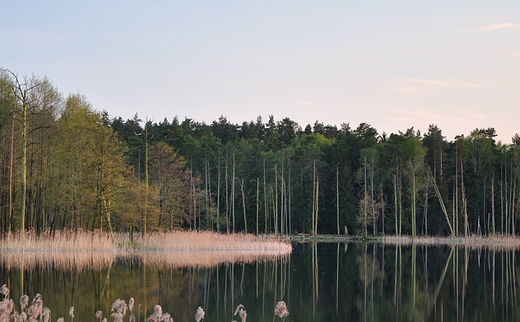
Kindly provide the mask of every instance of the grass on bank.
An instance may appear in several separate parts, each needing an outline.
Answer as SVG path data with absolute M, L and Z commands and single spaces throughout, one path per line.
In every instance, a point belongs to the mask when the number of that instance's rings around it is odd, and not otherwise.
M 359 242 L 380 243 L 388 245 L 401 245 L 405 246 L 410 245 L 437 246 L 450 246 L 476 248 L 511 249 L 520 248 L 520 237 L 508 235 L 491 235 L 487 236 L 477 235 L 472 235 L 467 237 L 461 236 L 457 237 L 449 236 L 444 237 L 436 236 L 418 236 L 414 237 L 407 235 L 395 236 L 397 235 L 375 236 L 370 236 L 366 237 L 351 235 L 297 235 L 293 236 L 282 236 L 278 239 L 295 242 L 339 243 L 350 242 Z

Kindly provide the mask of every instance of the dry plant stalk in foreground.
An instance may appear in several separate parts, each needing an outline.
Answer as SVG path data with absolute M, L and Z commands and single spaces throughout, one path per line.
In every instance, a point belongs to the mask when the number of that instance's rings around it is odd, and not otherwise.
M 19 234 L 11 234 L 0 239 L 0 263 L 10 267 L 31 267 L 37 265 L 41 265 L 68 270 L 73 268 L 78 269 L 99 269 L 110 266 L 117 258 L 136 258 L 153 265 L 173 267 L 209 267 L 225 263 L 286 260 L 293 249 L 289 243 L 249 235 L 239 234 L 227 235 L 210 232 L 185 232 L 179 231 L 164 233 L 154 233 L 145 237 L 135 236 L 133 243 L 127 234 L 118 233 L 111 236 L 107 233 L 79 231 L 81 232 L 62 231 L 56 233 L 52 236 L 48 234 L 37 235 L 33 232 L 27 233 L 23 242 Z

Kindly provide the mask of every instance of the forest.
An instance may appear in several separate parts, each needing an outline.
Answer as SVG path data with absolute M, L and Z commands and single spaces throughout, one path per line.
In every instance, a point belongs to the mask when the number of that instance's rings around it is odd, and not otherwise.
M 140 233 L 174 230 L 208 230 L 226 233 L 240 232 L 258 234 L 333 234 L 367 236 L 398 235 L 421 236 L 516 235 L 519 209 L 520 137 L 516 134 L 509 144 L 495 141 L 497 134 L 494 128 L 476 129 L 449 142 L 436 125 L 431 124 L 425 134 L 412 128 L 390 134 L 380 133 L 367 122 L 352 127 L 347 121 L 339 126 L 317 122 L 303 126 L 287 117 L 277 121 L 274 116 L 233 124 L 223 116 L 209 124 L 187 118 L 180 120 L 176 117 L 158 122 L 140 119 L 138 115 L 126 120 L 97 111 L 81 94 L 62 95 L 47 77 L 21 77 L 8 70 L 0 70 L 0 230 L 2 234 L 32 230 L 41 233 L 66 229 L 75 230 Z

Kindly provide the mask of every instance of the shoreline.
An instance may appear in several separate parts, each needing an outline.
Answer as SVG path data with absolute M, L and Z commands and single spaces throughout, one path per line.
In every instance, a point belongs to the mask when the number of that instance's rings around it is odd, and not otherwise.
M 206 231 L 186 231 L 152 232 L 145 236 L 134 235 L 133 241 L 127 233 L 113 233 L 94 231 L 76 231 L 56 231 L 54 235 L 43 233 L 38 235 L 31 231 L 27 232 L 23 241 L 19 233 L 13 233 L 0 237 L 0 253 L 32 252 L 37 253 L 101 252 L 119 254 L 132 254 L 144 252 L 224 252 L 259 253 L 275 255 L 286 255 L 292 252 L 291 243 L 305 243 L 309 242 L 328 243 L 354 243 L 358 242 L 379 243 L 386 245 L 456 246 L 475 247 L 511 248 L 520 248 L 520 237 L 508 235 L 498 235 L 484 236 L 472 235 L 467 237 L 461 236 L 417 236 L 413 238 L 408 235 L 398 236 L 394 235 L 378 236 L 332 235 L 310 235 L 306 234 L 292 235 L 258 235 L 238 233 L 231 234 Z
M 397 235 L 375 236 L 371 236 L 367 237 L 350 235 L 349 236 L 341 235 L 294 235 L 290 236 L 271 236 L 276 239 L 285 241 L 305 243 L 307 242 L 330 243 L 353 243 L 358 242 L 375 243 L 379 243 L 387 245 L 400 245 L 405 246 L 409 245 L 432 246 L 460 246 L 476 248 L 480 247 L 499 248 L 520 248 L 520 237 L 507 235 L 501 235 L 483 236 L 473 235 L 466 237 L 460 236 L 456 237 L 450 236 L 420 236 L 412 237 L 408 235 L 396 236 Z

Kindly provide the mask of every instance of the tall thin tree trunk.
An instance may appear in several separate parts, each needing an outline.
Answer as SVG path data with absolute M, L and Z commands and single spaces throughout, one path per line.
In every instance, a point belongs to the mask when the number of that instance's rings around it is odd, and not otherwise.
M 275 195 L 274 204 L 274 231 L 275 235 L 278 235 L 278 214 L 279 216 L 278 209 L 278 180 L 277 163 L 275 163 L 275 167 L 274 169 L 275 175 L 274 173 L 275 181 L 275 185 L 274 197 Z
M 207 220 L 206 221 L 207 228 L 210 224 L 209 228 L 213 231 L 214 231 L 214 218 L 212 214 L 212 207 L 214 204 L 212 198 L 212 188 L 211 175 L 211 171 L 209 165 L 209 160 L 208 163 L 208 207 L 206 215 Z
M 285 233 L 285 226 L 284 228 L 285 222 L 285 193 L 284 170 L 283 159 L 283 155 L 282 157 L 282 162 L 280 180 L 280 208 L 279 212 L 280 226 L 280 233 L 283 234 Z
M 516 198 L 516 182 L 517 182 L 515 174 L 514 176 L 513 166 L 513 162 L 511 162 L 511 171 L 510 169 L 511 177 L 510 181 L 511 183 L 511 187 L 510 191 L 511 191 L 510 195 L 511 213 L 511 233 L 514 237 L 516 231 L 515 226 L 515 214 L 516 202 L 515 204 Z
M 26 96 L 28 91 L 24 90 L 23 94 L 22 119 L 22 163 L 21 167 L 22 183 L 21 209 L 21 239 L 24 240 L 25 238 L 25 223 L 26 209 L 27 187 L 27 132 L 27 113 L 28 105 Z
M 263 163 L 263 187 L 264 207 L 264 222 L 265 220 L 264 233 L 267 234 L 268 232 L 268 200 L 266 184 L 266 161 L 264 156 Z
M 506 225 L 505 220 L 505 199 L 506 179 L 505 170 L 505 166 L 502 161 L 501 164 L 501 176 L 500 193 L 500 197 L 501 217 L 501 233 L 503 234 L 505 233 L 505 229 L 508 229 L 504 226 Z
M 316 200 L 315 196 L 316 192 L 315 193 L 316 181 L 316 173 L 315 162 L 314 160 L 313 169 L 313 190 L 312 199 L 311 218 L 311 231 L 312 235 L 316 235 L 316 233 L 314 229 L 315 225 L 315 213 L 316 203 L 315 205 Z
M 402 234 L 402 230 L 403 212 L 403 207 L 402 194 L 403 196 L 402 188 L 403 184 L 402 183 L 402 174 L 399 174 L 398 179 L 398 187 L 399 209 L 399 236 L 403 235 Z
M 456 149 L 456 159 L 455 163 L 456 167 L 455 181 L 454 212 L 454 225 L 455 236 L 458 237 L 459 219 L 459 208 L 458 210 L 459 205 L 459 201 L 458 199 L 459 193 L 458 188 L 459 190 L 458 183 L 459 172 L 458 159 L 458 146 Z
M 461 187 L 462 199 L 464 210 L 464 225 L 465 237 L 468 237 L 469 231 L 469 225 L 467 207 L 467 203 L 465 195 L 464 182 L 464 171 L 462 159 L 461 157 Z
M 381 184 L 379 187 L 379 194 L 380 206 L 379 208 L 381 213 L 380 213 L 382 221 L 382 234 L 384 237 L 385 233 L 385 214 L 386 204 L 383 193 L 383 188 Z
M 281 234 L 285 234 L 285 209 L 286 211 L 285 204 L 285 188 L 284 167 L 284 150 L 282 150 L 281 167 L 281 174 L 280 178 L 281 184 L 280 182 L 281 187 L 280 192 L 280 232 Z
M 394 204 L 395 224 L 395 233 L 396 235 L 400 235 L 399 232 L 398 221 L 399 223 L 398 216 L 398 200 L 397 181 L 397 174 L 394 174 L 393 178 L 394 194 Z
M 226 152 L 225 173 L 225 203 L 226 211 L 226 232 L 229 233 L 230 231 L 230 224 L 229 217 L 230 213 L 229 196 L 229 185 L 228 166 L 228 162 L 229 156 L 227 148 L 226 147 Z
M 372 154 L 371 158 L 370 171 L 370 184 L 371 204 L 371 210 L 373 234 L 375 236 L 377 233 L 376 224 L 377 224 L 376 220 L 377 216 L 376 215 L 375 202 L 374 181 L 374 170 L 375 172 L 374 165 L 375 161 Z
M 424 235 L 428 236 L 428 192 L 429 186 L 427 182 L 426 188 L 425 197 L 424 210 L 423 217 L 424 231 Z M 428 182 L 430 181 L 426 181 Z
M 315 206 L 315 214 L 314 219 L 315 217 L 314 226 L 315 224 L 314 229 L 315 235 L 319 234 L 318 233 L 319 212 L 319 180 L 320 179 L 316 178 L 316 189 L 315 199 L 316 197 Z
M 287 185 L 288 195 L 287 200 L 288 208 L 287 212 L 288 216 L 287 220 L 288 220 L 287 226 L 288 228 L 289 234 L 292 234 L 292 217 L 291 213 L 292 213 L 291 201 L 292 197 L 291 186 L 291 166 L 289 163 L 288 174 L 288 187 Z
M 146 121 L 145 128 L 145 189 L 146 187 L 145 205 L 143 223 L 143 231 L 142 233 L 143 237 L 146 237 L 147 231 L 147 220 L 149 208 L 149 156 L 148 135 L 147 123 Z
M 10 156 L 9 179 L 9 216 L 7 224 L 7 232 L 10 233 L 12 228 L 12 226 L 11 228 L 14 212 L 14 205 L 13 188 L 14 182 L 13 178 L 14 168 L 14 118 L 14 111 L 13 114 L 13 119 L 11 129 L 11 139 Z
M 232 156 L 232 177 L 231 190 L 232 188 L 231 195 L 231 203 L 232 223 L 232 232 L 234 233 L 236 232 L 236 228 L 235 223 L 236 225 L 235 214 L 235 189 L 236 169 L 235 156 L 235 152 L 233 149 Z
M 288 215 L 289 206 L 288 202 L 289 198 L 289 194 L 287 182 L 286 183 L 285 178 L 283 182 L 284 192 L 284 205 L 283 203 L 284 210 L 283 208 L 284 216 L 283 215 L 284 220 L 283 222 L 284 228 L 284 234 L 289 234 Z
M 363 190 L 364 188 L 363 203 L 364 203 L 363 208 L 364 222 L 363 220 L 364 232 L 364 237 L 368 236 L 368 228 L 367 230 L 368 222 L 368 199 L 367 178 L 367 172 L 368 170 L 367 159 L 365 155 L 363 164 L 364 168 L 364 181 Z
M 197 229 L 196 222 L 196 205 L 194 189 L 193 170 L 193 161 L 191 156 L 190 161 L 190 206 L 190 210 L 192 217 L 191 219 L 193 223 L 192 229 L 195 230 Z
M 220 232 L 220 196 L 221 182 L 220 184 L 221 178 L 221 159 L 220 150 L 219 148 L 218 159 L 218 164 L 217 177 L 218 175 L 217 182 L 217 204 L 216 208 L 217 224 L 217 232 Z
M 209 219 L 209 204 L 210 200 L 209 191 L 209 161 L 206 153 L 205 157 L 204 168 L 205 178 L 204 182 L 205 188 L 204 187 L 205 195 L 205 213 L 206 221 L 205 225 L 206 229 L 208 227 Z
M 496 234 L 495 225 L 495 190 L 494 192 L 495 184 L 495 173 L 494 171 L 492 175 L 491 190 L 491 206 L 492 210 L 491 214 L 492 228 L 492 234 L 494 235 Z
M 313 171 L 314 183 L 313 192 L 314 190 L 313 199 L 313 230 L 313 235 L 317 235 L 318 233 L 318 225 L 319 203 L 319 179 L 316 167 L 316 162 L 314 159 Z
M 416 228 L 417 230 L 416 223 L 416 218 L 417 214 L 416 205 L 416 198 L 417 194 L 416 183 L 416 175 L 415 170 L 412 170 L 412 184 L 411 201 L 412 231 L 412 237 L 416 237 Z
M 339 164 L 337 164 L 336 167 L 336 217 L 337 235 L 340 235 L 340 210 L 339 191 Z
M 246 209 L 245 190 L 244 185 L 244 180 L 242 177 L 241 184 L 242 203 L 243 209 L 244 228 L 246 235 L 248 232 L 247 222 Z
M 257 176 L 256 181 L 256 235 L 260 234 L 259 233 L 259 179 Z

